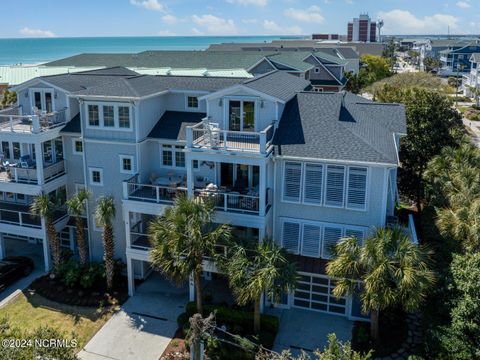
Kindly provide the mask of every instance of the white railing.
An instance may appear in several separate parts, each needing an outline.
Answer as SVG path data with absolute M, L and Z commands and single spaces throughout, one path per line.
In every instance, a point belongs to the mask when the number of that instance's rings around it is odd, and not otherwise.
M 187 188 L 183 187 L 174 187 L 158 185 L 143 184 L 138 181 L 138 174 L 123 182 L 124 189 L 123 190 L 125 199 L 148 202 L 161 203 L 167 202 L 172 204 L 176 196 L 187 193 Z
M 8 176 L 0 178 L 0 181 L 7 182 L 11 182 L 33 184 L 38 184 L 38 171 L 36 167 L 26 168 L 19 167 L 15 166 L 7 167 Z M 60 161 L 55 163 L 44 167 L 44 181 L 47 182 L 56 178 L 61 175 L 65 174 L 65 160 Z
M 13 108 L 0 111 L 0 131 L 5 131 L 25 133 L 39 133 L 65 124 L 66 120 L 66 108 L 61 110 L 49 113 L 29 115 L 22 115 L 18 108 Z
M 269 153 L 272 147 L 272 143 L 274 127 L 270 125 L 261 132 L 235 131 L 224 130 L 217 128 L 212 128 L 211 123 L 201 122 L 195 125 L 186 128 L 187 147 L 201 149 L 203 148 L 208 149 L 230 151 L 252 152 L 261 154 L 265 154 Z
M 204 189 L 196 189 L 194 192 L 194 197 L 213 202 L 217 210 L 228 212 L 238 212 L 254 214 L 259 214 L 260 206 L 260 196 L 245 195 L 235 192 L 231 192 L 211 191 Z
M 413 243 L 415 244 L 419 244 L 419 242 L 416 231 L 413 215 L 409 213 L 408 218 L 408 230 L 411 237 Z
M 44 178 L 46 182 L 55 178 L 61 175 L 65 174 L 65 162 L 66 161 L 62 160 L 43 168 L 45 169 L 44 170 Z

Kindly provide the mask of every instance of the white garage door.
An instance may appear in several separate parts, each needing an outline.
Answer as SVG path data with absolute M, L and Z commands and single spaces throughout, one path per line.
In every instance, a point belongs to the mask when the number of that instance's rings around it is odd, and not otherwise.
M 294 292 L 293 305 L 300 308 L 305 308 L 317 311 L 346 315 L 346 297 L 337 298 L 333 296 L 332 292 L 335 285 L 334 280 L 330 280 L 328 277 L 319 275 L 308 275 L 302 274 Z

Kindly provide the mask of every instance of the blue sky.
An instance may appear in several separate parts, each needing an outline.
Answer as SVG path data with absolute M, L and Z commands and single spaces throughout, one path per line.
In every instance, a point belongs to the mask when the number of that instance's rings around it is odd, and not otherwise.
M 180 35 L 277 35 L 323 33 L 346 33 L 347 21 L 362 12 L 368 12 L 373 19 L 381 18 L 385 20 L 384 34 L 445 34 L 449 26 L 451 33 L 476 34 L 480 33 L 480 0 L 321 0 L 317 1 L 301 0 L 87 0 L 77 1 L 65 0 L 17 0 L 2 2 L 2 19 L 0 27 L 0 37 L 136 36 Z

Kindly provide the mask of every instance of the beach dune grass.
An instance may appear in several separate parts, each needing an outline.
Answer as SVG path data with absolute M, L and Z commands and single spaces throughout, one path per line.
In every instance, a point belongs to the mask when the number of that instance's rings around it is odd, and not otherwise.
M 60 304 L 46 299 L 38 295 L 29 293 L 27 290 L 18 295 L 9 303 L 0 309 L 0 318 L 7 317 L 11 326 L 20 328 L 23 331 L 30 333 L 40 326 L 48 326 L 54 328 L 63 333 L 70 339 L 74 338 L 78 341 L 77 352 L 81 350 L 93 336 L 105 323 L 111 316 L 115 309 L 111 308 L 95 308 L 72 306 Z

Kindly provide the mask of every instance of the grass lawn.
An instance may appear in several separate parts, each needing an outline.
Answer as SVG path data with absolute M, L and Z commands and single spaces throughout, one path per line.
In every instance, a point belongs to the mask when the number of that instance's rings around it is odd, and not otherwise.
M 78 342 L 77 350 L 80 351 L 85 345 L 113 314 L 114 309 L 110 308 L 105 309 L 73 306 L 65 305 L 50 301 L 38 295 L 28 293 L 26 289 L 23 294 L 18 295 L 14 300 L 4 307 L 0 308 L 0 317 L 8 317 L 11 326 L 19 328 L 24 331 L 32 331 L 34 327 L 45 325 L 55 328 L 70 335 L 73 331 L 74 335 L 70 338 L 76 338 Z

